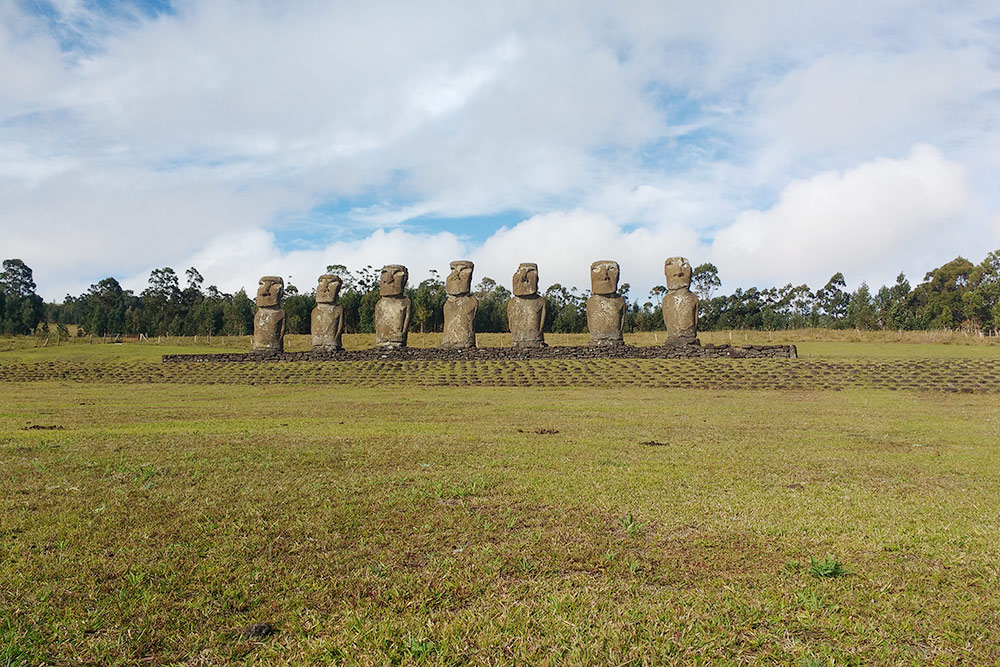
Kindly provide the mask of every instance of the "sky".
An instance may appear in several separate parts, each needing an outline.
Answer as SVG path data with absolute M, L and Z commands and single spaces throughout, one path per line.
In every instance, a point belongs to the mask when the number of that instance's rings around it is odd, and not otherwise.
M 1000 4 L 992 1 L 848 0 L 783 1 L 559 0 L 340 2 L 325 0 L 0 0 L 0 258 L 20 258 L 33 269 L 39 295 L 57 302 L 110 275 L 139 292 L 155 267 L 196 268 L 223 292 L 254 288 L 260 275 L 280 275 L 306 292 L 331 263 L 357 268 L 407 264 L 413 285 L 459 258 L 476 262 L 476 281 L 487 276 L 507 286 L 519 262 L 537 262 L 542 283 L 589 288 L 589 264 L 597 259 L 615 259 L 640 304 L 654 285 L 664 284 L 663 261 L 677 255 L 717 265 L 723 289 L 807 284 L 816 289 L 842 271 L 849 287 L 890 284 L 902 270 L 915 285 L 927 271 L 961 255 L 977 263 L 1000 243 Z

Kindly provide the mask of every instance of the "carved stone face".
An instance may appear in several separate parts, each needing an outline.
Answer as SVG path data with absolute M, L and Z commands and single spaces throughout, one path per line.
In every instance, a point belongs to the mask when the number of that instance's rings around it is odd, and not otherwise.
M 453 296 L 462 296 L 470 293 L 471 289 L 474 264 L 469 261 L 459 260 L 450 263 L 451 272 L 446 279 L 446 293 Z
M 591 275 L 592 291 L 595 294 L 608 295 L 614 295 L 617 291 L 619 276 L 619 263 L 608 260 L 601 260 L 593 263 L 591 267 Z
M 538 277 L 537 264 L 533 263 L 521 263 L 513 276 L 513 294 L 516 296 L 532 296 L 537 294 L 538 288 Z
M 283 278 L 276 276 L 265 276 L 260 278 L 257 292 L 256 303 L 258 307 L 276 307 L 280 305 L 283 294 Z
M 339 276 L 334 274 L 323 274 L 319 279 L 315 295 L 315 299 L 317 303 L 335 303 L 342 285 L 342 282 Z
M 664 269 L 667 285 L 667 289 L 671 291 L 690 288 L 691 278 L 691 267 L 687 259 L 682 257 L 672 257 L 665 261 Z
M 381 296 L 394 297 L 399 297 L 403 296 L 404 290 L 408 277 L 408 271 L 406 267 L 401 265 L 385 265 L 381 272 L 379 287 Z

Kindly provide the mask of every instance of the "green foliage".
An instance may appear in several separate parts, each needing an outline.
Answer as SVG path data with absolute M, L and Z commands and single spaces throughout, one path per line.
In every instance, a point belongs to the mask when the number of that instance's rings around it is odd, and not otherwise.
M 626 515 L 619 517 L 618 522 L 629 536 L 637 534 L 646 524 L 645 522 L 641 522 L 637 520 L 633 513 L 630 512 Z
M 909 299 L 915 314 L 917 325 L 921 328 L 957 328 L 962 325 L 964 309 L 962 294 L 974 287 L 969 280 L 976 266 L 961 256 L 942 266 L 927 273 L 923 282 L 914 289 Z
M 546 317 L 545 330 L 560 333 L 573 333 L 586 331 L 586 299 L 578 294 L 576 288 L 568 289 L 557 283 L 550 286 L 543 294 L 546 301 Z
M 713 264 L 709 263 L 705 263 L 693 268 L 691 276 L 691 288 L 698 296 L 700 300 L 707 300 L 711 299 L 714 293 L 722 284 L 718 274 L 718 268 Z
M 838 559 L 828 554 L 824 559 L 818 560 L 810 556 L 810 566 L 809 570 L 812 575 L 819 578 L 835 578 L 843 576 L 849 573 L 848 571 Z
M 283 308 L 286 314 L 286 333 L 297 334 L 309 334 L 311 326 L 311 313 L 316 304 L 314 294 L 294 294 L 284 299 Z
M 869 330 L 877 327 L 877 314 L 874 308 L 874 303 L 867 284 L 862 282 L 861 286 L 850 296 L 846 311 L 847 327 L 852 328 Z
M 507 311 L 507 305 L 512 296 L 511 292 L 494 281 L 486 276 L 474 290 L 479 302 L 475 320 L 476 331 L 483 332 L 503 332 L 508 330 Z
M 923 282 L 913 288 L 901 272 L 894 283 L 874 291 L 864 283 L 853 292 L 847 292 L 844 274 L 836 272 L 823 287 L 813 292 L 808 285 L 737 289 L 730 295 L 713 296 L 722 283 L 715 265 L 706 263 L 693 269 L 692 288 L 700 297 L 698 325 L 701 331 L 748 329 L 772 331 L 812 327 L 867 330 L 963 329 L 969 331 L 1000 331 L 1000 250 L 995 250 L 977 266 L 961 257 L 927 273 Z M 78 298 L 67 294 L 62 304 L 45 306 L 35 292 L 31 269 L 17 259 L 4 261 L 4 272 L 0 280 L 0 333 L 30 333 L 46 321 L 80 325 L 80 333 L 98 334 L 245 335 L 252 331 L 254 305 L 246 293 L 222 294 L 213 286 L 203 289 L 204 279 L 194 266 L 183 272 L 188 286 L 181 290 L 178 274 L 168 266 L 151 271 L 148 287 L 137 296 L 121 287 L 114 278 L 103 279 Z M 373 333 L 374 307 L 380 297 L 378 287 L 379 272 L 369 265 L 353 274 L 345 265 L 331 264 L 326 269 L 341 276 L 343 283 L 340 299 L 347 333 Z M 543 292 L 546 305 L 545 331 L 558 333 L 582 333 L 587 330 L 586 299 L 589 293 L 555 283 Z M 430 277 L 404 292 L 411 301 L 411 332 L 431 332 L 443 329 L 443 307 L 447 297 L 444 282 L 434 270 Z M 475 329 L 482 333 L 506 332 L 510 291 L 487 276 L 475 288 L 479 303 Z M 625 332 L 663 330 L 661 299 L 667 288 L 659 284 L 649 292 L 647 302 L 627 302 Z M 314 293 L 300 293 L 290 284 L 286 290 L 287 332 L 308 333 Z M 622 282 L 620 293 L 627 297 L 631 287 Z
M 21 259 L 8 259 L 3 261 L 3 271 L 0 275 L 0 334 L 24 335 L 33 333 L 40 325 L 46 323 L 44 302 L 35 292 L 32 270 Z

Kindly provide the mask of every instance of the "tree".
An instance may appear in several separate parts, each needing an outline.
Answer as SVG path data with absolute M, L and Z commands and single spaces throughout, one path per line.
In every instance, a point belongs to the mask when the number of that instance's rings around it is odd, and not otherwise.
M 3 271 L 0 275 L 0 289 L 6 296 L 27 297 L 35 294 L 36 286 L 34 282 L 32 269 L 19 259 L 4 259 L 3 264 Z
M 816 302 L 825 318 L 825 325 L 834 328 L 840 328 L 845 321 L 850 295 L 842 289 L 847 285 L 842 273 L 838 272 L 833 275 L 825 286 L 816 292 Z
M 81 326 L 85 332 L 94 335 L 104 335 L 108 333 L 125 333 L 126 312 L 133 293 L 123 290 L 116 278 L 108 277 L 91 286 L 81 298 L 82 311 Z
M 576 293 L 576 288 L 568 289 L 557 283 L 552 285 L 545 291 L 544 296 L 546 300 L 546 330 L 561 333 L 578 333 L 586 330 L 586 322 L 585 299 Z
M 911 295 L 912 305 L 916 313 L 917 326 L 923 328 L 957 328 L 962 324 L 964 308 L 962 295 L 969 287 L 971 275 L 976 267 L 962 256 L 957 258 L 926 274 L 923 282 L 916 287 Z
M 148 286 L 140 295 L 140 327 L 147 335 L 161 335 L 166 334 L 179 335 L 183 333 L 183 316 L 178 276 L 171 267 L 162 267 L 152 271 L 148 280 Z
M 411 300 L 413 316 L 411 320 L 411 326 L 422 333 L 426 331 L 437 331 L 443 328 L 443 306 L 447 297 L 444 282 L 440 280 L 436 271 L 431 271 L 431 277 L 422 281 L 414 291 Z
M 189 289 L 190 288 L 200 292 L 201 287 L 204 281 L 203 277 L 195 267 L 191 267 L 185 271 Z
M 846 312 L 847 326 L 859 329 L 871 330 L 877 327 L 877 317 L 870 291 L 866 283 L 862 282 L 858 289 L 850 296 Z
M 32 270 L 21 259 L 5 259 L 3 263 L 3 272 L 0 276 L 0 333 L 20 335 L 30 334 L 41 326 L 46 329 L 45 307 L 44 301 L 35 292 Z
M 223 332 L 229 335 L 249 335 L 253 330 L 254 305 L 252 300 L 247 295 L 245 291 L 241 288 L 223 308 Z
M 884 286 L 878 290 L 874 298 L 874 306 L 879 326 L 884 329 L 912 329 L 916 327 L 914 314 L 908 303 L 911 290 L 909 282 L 902 271 L 897 277 L 895 283 L 892 287 Z
M 485 277 L 474 290 L 479 301 L 475 321 L 475 330 L 482 332 L 504 332 L 508 330 L 507 313 L 507 304 L 512 295 L 510 291 L 499 285 L 491 278 Z
M 691 277 L 691 285 L 694 291 L 698 296 L 700 301 L 706 301 L 712 298 L 714 293 L 722 284 L 718 274 L 718 270 L 716 266 L 710 263 L 704 263 L 693 269 Z
M 969 288 L 962 294 L 963 306 L 963 314 L 967 324 L 977 329 L 995 329 L 1000 328 L 1000 319 L 995 315 L 1000 305 L 1000 250 L 995 250 L 987 255 L 983 261 L 973 269 L 969 277 Z
M 310 334 L 311 320 L 311 313 L 316 304 L 314 294 L 300 294 L 296 292 L 284 299 L 283 306 L 285 313 L 286 333 L 297 334 Z

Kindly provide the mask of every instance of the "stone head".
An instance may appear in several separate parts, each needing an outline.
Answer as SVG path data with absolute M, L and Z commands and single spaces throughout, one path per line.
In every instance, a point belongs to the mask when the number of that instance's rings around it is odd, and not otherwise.
M 283 295 L 284 283 L 282 278 L 277 276 L 264 276 L 260 278 L 257 292 L 256 303 L 258 307 L 276 307 L 280 305 Z
M 591 275 L 592 291 L 595 294 L 606 295 L 613 295 L 617 292 L 619 276 L 619 265 L 617 262 L 608 260 L 595 261 L 591 266 Z
M 692 269 L 687 259 L 682 257 L 672 257 L 665 261 L 664 269 L 667 289 L 671 291 L 683 289 L 688 289 L 690 286 Z
M 446 291 L 448 295 L 457 296 L 467 295 L 471 292 L 474 265 L 472 261 L 459 260 L 450 263 L 451 272 L 446 278 Z
M 516 296 L 531 296 L 537 294 L 538 288 L 538 277 L 537 264 L 533 263 L 521 263 L 513 276 L 513 294 Z
M 324 303 L 331 304 L 335 303 L 340 291 L 342 285 L 342 281 L 338 275 L 332 274 L 324 274 L 319 277 L 315 297 L 316 303 Z
M 379 284 L 380 296 L 397 297 L 403 296 L 404 291 L 408 278 L 408 271 L 406 267 L 401 265 L 387 265 L 382 268 Z

